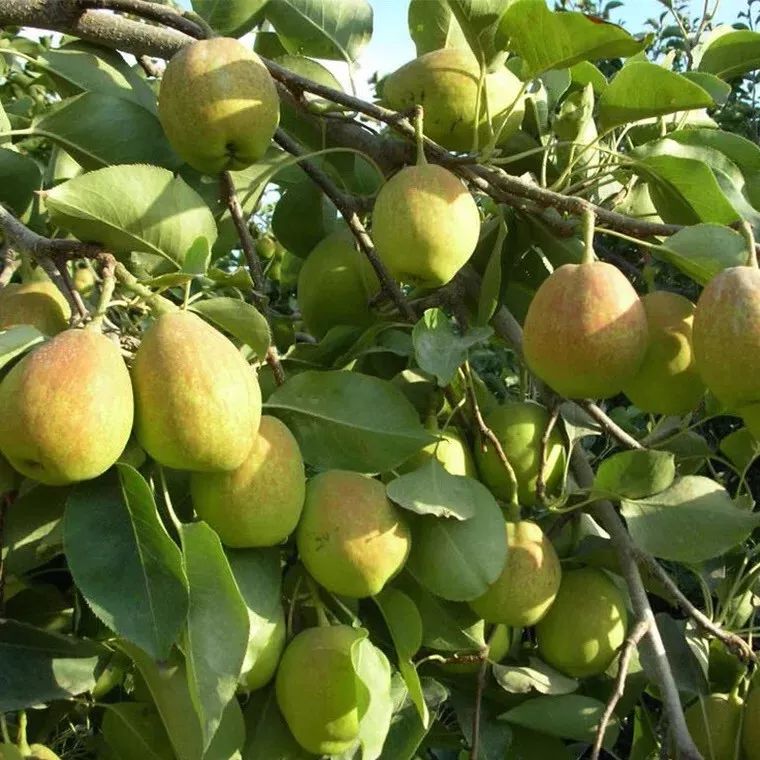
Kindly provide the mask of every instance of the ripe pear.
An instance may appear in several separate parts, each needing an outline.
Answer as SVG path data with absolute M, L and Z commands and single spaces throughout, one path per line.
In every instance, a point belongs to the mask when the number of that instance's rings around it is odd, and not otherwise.
M 411 541 L 409 527 L 400 510 L 387 499 L 384 486 L 378 481 L 355 472 L 332 470 L 318 474 L 308 482 L 303 514 L 296 532 L 298 552 L 305 567 L 318 583 L 331 592 L 351 597 L 360 598 L 376 595 L 402 568 L 408 556 Z
M 258 430 L 261 413 L 261 396 L 255 373 L 231 341 L 189 311 L 175 311 L 160 316 L 144 335 L 133 362 L 132 379 L 135 395 L 135 425 L 137 441 L 153 459 L 163 465 L 177 469 L 207 472 L 234 470 L 241 465 L 251 450 Z
M 259 160 L 264 154 L 279 123 L 279 100 L 274 82 L 258 55 L 235 39 L 217 37 L 188 44 L 172 57 L 163 75 L 159 97 L 159 117 L 169 142 L 182 159 L 200 172 L 214 174 L 226 170 L 241 170 Z
M 53 336 L 67 329 L 71 315 L 70 307 L 67 300 L 53 282 L 45 280 L 22 283 L 10 283 L 0 290 L 0 330 L 5 330 L 12 326 L 25 324 L 33 326 L 46 335 Z
M 351 647 L 361 636 L 360 631 L 345 625 L 306 629 L 298 634 L 285 649 L 277 673 L 275 687 L 278 706 L 295 739 L 306 750 L 317 755 L 337 755 L 349 749 L 358 737 L 359 727 L 359 693 L 357 679 L 351 658 Z
M 738 412 L 744 407 L 760 402 L 760 270 L 749 266 L 739 266 L 725 269 L 710 280 L 697 302 L 693 330 L 694 351 L 697 368 L 705 384 L 726 408 Z
M 93 329 L 79 330 L 70 329 L 61 333 L 26 356 L 12 368 L 0 385 L 0 450 L 14 469 L 27 477 L 48 485 L 62 485 L 97 477 L 114 464 L 126 445 L 133 422 L 134 404 L 129 375 L 117 345 Z
M 287 627 L 284 612 L 280 607 L 276 619 L 253 639 L 250 639 L 238 683 L 238 691 L 245 693 L 259 689 L 268 684 L 275 674 L 286 643 Z
M 423 164 L 405 167 L 385 183 L 378 194 L 373 212 L 372 231 L 378 255 L 394 277 L 403 282 L 429 288 L 434 288 L 449 282 L 474 252 L 480 232 L 480 218 L 477 206 L 469 192 L 459 179 L 448 170 L 436 165 Z
M 548 612 L 536 626 L 535 630 L 540 654 L 546 662 L 569 676 L 580 678 L 601 674 L 607 669 L 625 638 L 627 626 L 627 612 L 623 595 L 603 571 L 591 567 L 564 572 L 556 599 Z
M 743 699 L 727 694 L 716 693 L 702 697 L 686 709 L 684 714 L 689 732 L 704 760 L 733 760 L 740 756 L 741 730 Z
M 375 273 L 365 256 L 357 250 L 353 237 L 347 230 L 343 229 L 330 234 L 313 249 L 301 267 L 298 277 L 297 298 L 305 325 L 309 332 L 320 340 L 333 327 L 339 325 L 368 326 L 375 318 L 368 302 L 379 290 L 379 282 Z
M 400 474 L 409 473 L 421 467 L 429 461 L 434 458 L 451 474 L 460 476 L 477 477 L 473 456 L 468 446 L 459 432 L 450 428 L 445 431 L 437 434 L 438 440 L 425 446 L 397 469 Z
M 494 409 L 486 418 L 486 423 L 499 440 L 504 454 L 513 468 L 517 482 L 517 498 L 519 503 L 525 506 L 536 505 L 536 483 L 539 472 L 541 441 L 550 418 L 546 409 L 538 404 L 527 402 L 507 402 Z M 483 481 L 499 499 L 509 502 L 514 498 L 514 489 L 508 473 L 493 445 L 486 439 L 484 443 L 485 449 L 479 446 L 475 449 L 477 465 Z M 565 445 L 559 428 L 555 425 L 549 437 L 546 448 L 546 465 L 544 471 L 547 492 L 552 492 L 561 482 L 565 465 Z
M 747 699 L 746 704 L 742 728 L 742 745 L 745 755 L 745 760 L 760 760 L 760 688 L 756 687 L 751 690 Z
M 192 473 L 190 483 L 191 495 L 197 514 L 215 530 L 225 545 L 238 548 L 275 546 L 283 541 L 294 531 L 300 517 L 305 497 L 305 481 L 304 464 L 297 441 L 287 427 L 275 417 L 263 416 L 253 445 L 245 460 L 237 469 L 228 472 Z
M 559 394 L 571 398 L 606 398 L 616 395 L 639 370 L 648 346 L 648 329 L 646 312 L 636 292 L 622 273 L 613 265 L 597 261 L 579 264 L 565 264 L 553 272 L 540 286 L 531 302 L 524 324 L 524 354 L 529 368 Z
M 561 573 L 560 561 L 552 544 L 537 524 L 529 521 L 506 522 L 507 559 L 502 573 L 489 587 L 483 595 L 470 602 L 472 609 L 487 622 L 500 623 L 515 627 L 533 626 L 544 617 L 554 601 L 560 585 Z
M 404 65 L 386 79 L 383 86 L 383 99 L 392 109 L 402 111 L 420 104 L 424 109 L 424 131 L 427 136 L 451 150 L 470 151 L 474 146 L 474 132 L 478 129 L 478 147 L 482 149 L 490 141 L 487 116 L 490 113 L 495 132 L 506 121 L 500 135 L 499 144 L 519 130 L 525 111 L 525 102 L 520 93 L 522 84 L 514 74 L 502 65 L 486 75 L 484 87 L 478 103 L 478 92 L 481 75 L 479 63 L 469 49 L 445 48 L 429 52 Z
M 695 307 L 689 300 L 678 294 L 665 291 L 648 293 L 641 300 L 646 312 L 648 325 L 649 343 L 643 362 L 638 371 L 623 387 L 624 392 L 636 406 L 646 412 L 656 414 L 682 415 L 695 408 L 703 396 L 705 391 L 694 361 L 692 342 L 692 331 Z

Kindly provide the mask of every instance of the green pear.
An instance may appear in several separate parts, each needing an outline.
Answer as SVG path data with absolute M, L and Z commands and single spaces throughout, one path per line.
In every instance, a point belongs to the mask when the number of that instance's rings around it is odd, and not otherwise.
M 437 433 L 438 440 L 425 446 L 397 469 L 400 474 L 409 473 L 421 467 L 429 461 L 434 458 L 451 474 L 460 476 L 477 477 L 472 453 L 460 433 L 454 429 L 449 428 L 445 432 Z
M 0 385 L 0 450 L 14 469 L 27 477 L 48 485 L 62 485 L 97 477 L 114 464 L 126 445 L 133 422 L 134 404 L 129 374 L 117 346 L 109 339 L 92 329 L 78 330 L 71 329 L 61 333 L 26 356 L 12 368 Z
M 96 281 L 95 276 L 91 268 L 85 265 L 76 267 L 72 278 L 75 289 L 84 297 L 89 297 L 92 293 L 94 289 Z
M 560 587 L 561 571 L 560 561 L 553 546 L 538 525 L 530 521 L 506 522 L 507 559 L 503 571 L 482 596 L 470 602 L 472 609 L 487 622 L 500 623 L 515 627 L 533 626 L 545 616 L 554 601 Z
M 541 284 L 532 300 L 524 322 L 524 353 L 529 369 L 559 394 L 569 398 L 605 398 L 617 395 L 639 370 L 648 346 L 648 329 L 646 312 L 634 288 L 617 268 L 604 262 L 561 265 Z
M 345 625 L 305 629 L 295 637 L 286 648 L 277 671 L 275 687 L 278 706 L 295 739 L 306 750 L 317 755 L 337 755 L 349 749 L 357 739 L 359 730 L 359 693 L 357 679 L 351 657 L 351 649 L 355 641 L 361 638 L 361 632 Z
M 23 284 L 11 283 L 0 289 L 0 331 L 16 325 L 24 324 L 33 326 L 46 335 L 55 335 L 67 329 L 71 315 L 69 303 L 54 283 L 48 280 L 24 282 Z
M 468 260 L 475 250 L 480 230 L 480 216 L 476 203 L 467 189 L 454 174 L 440 166 L 425 164 L 403 168 L 384 184 L 377 196 L 372 218 L 372 231 L 378 255 L 393 276 L 403 282 L 429 288 L 434 288 L 449 282 Z
M 633 403 L 645 412 L 656 414 L 682 415 L 695 408 L 703 396 L 705 391 L 694 361 L 692 345 L 692 330 L 695 307 L 689 300 L 678 294 L 665 291 L 658 291 L 645 295 L 641 300 L 647 316 L 649 340 L 647 350 L 643 361 L 635 375 L 624 384 L 623 390 Z
M 593 568 L 584 568 L 565 572 L 562 577 L 558 594 L 547 614 L 540 620 L 535 629 L 539 652 L 546 662 L 569 676 L 580 678 L 601 674 L 607 669 L 625 639 L 627 626 L 627 611 L 623 595 L 603 571 Z
M 228 472 L 192 473 L 190 483 L 191 495 L 197 514 L 215 530 L 225 545 L 238 548 L 274 546 L 285 540 L 295 529 L 302 511 L 305 495 L 305 481 L 304 464 L 297 442 L 287 427 L 277 418 L 265 415 L 261 419 L 259 430 L 252 447 L 245 460 L 237 469 Z
M 160 316 L 144 335 L 133 362 L 132 381 L 135 394 L 135 429 L 138 442 L 153 459 L 163 465 L 177 469 L 205 472 L 234 470 L 242 464 L 253 446 L 261 417 L 261 396 L 255 373 L 231 341 L 190 311 L 175 311 Z
M 550 418 L 546 408 L 530 402 L 508 402 L 499 406 L 486 416 L 486 423 L 500 442 L 503 452 L 513 469 L 517 482 L 517 500 L 524 506 L 536 505 L 536 483 L 540 466 L 541 441 Z M 483 447 L 477 446 L 475 452 L 479 472 L 483 481 L 496 496 L 509 503 L 514 497 L 514 488 L 507 471 L 493 445 L 486 439 Z M 544 470 L 547 492 L 551 492 L 561 483 L 565 464 L 565 445 L 559 428 L 555 425 L 546 446 L 546 465 Z
M 269 683 L 274 676 L 286 643 L 287 629 L 286 620 L 283 610 L 279 607 L 277 617 L 267 626 L 259 626 L 256 636 L 250 639 L 248 645 L 239 681 L 238 691 L 245 693 L 259 689 Z
M 215 174 L 225 170 L 241 170 L 261 159 L 268 147 L 279 122 L 279 100 L 274 82 L 258 55 L 236 40 L 221 36 L 188 44 L 171 58 L 163 75 L 159 97 L 159 117 L 169 142 L 181 158 L 200 172 Z
M 479 99 L 478 94 L 481 76 L 479 63 L 468 48 L 443 48 L 425 54 L 401 67 L 384 81 L 382 95 L 384 101 L 392 109 L 402 111 L 421 104 L 424 109 L 424 131 L 427 136 L 450 150 L 461 151 L 473 151 L 476 128 L 478 133 L 478 147 L 482 149 L 488 144 L 490 136 L 487 114 L 491 114 L 491 123 L 495 132 L 502 127 L 499 143 L 504 141 L 519 129 L 525 112 L 524 98 L 521 94 L 522 82 L 501 63 L 486 75 L 484 88 Z
M 298 552 L 305 567 L 318 583 L 330 592 L 356 598 L 374 596 L 401 570 L 408 556 L 411 541 L 409 527 L 400 510 L 387 499 L 382 483 L 359 473 L 337 470 L 331 470 L 316 475 L 307 484 L 303 515 L 296 531 Z
M 686 724 L 693 740 L 705 760 L 735 760 L 740 754 L 742 713 L 743 702 L 740 698 L 726 694 L 715 693 L 700 698 L 685 711 Z
M 760 688 L 756 687 L 751 690 L 747 699 L 746 704 L 742 728 L 742 745 L 745 755 L 745 760 L 760 760 Z
M 352 234 L 343 228 L 329 235 L 311 251 L 299 271 L 297 289 L 297 298 L 305 325 L 309 332 L 320 340 L 333 327 L 339 325 L 367 326 L 375 320 L 369 302 L 379 291 L 379 282 L 375 273 L 365 256 L 357 250 Z

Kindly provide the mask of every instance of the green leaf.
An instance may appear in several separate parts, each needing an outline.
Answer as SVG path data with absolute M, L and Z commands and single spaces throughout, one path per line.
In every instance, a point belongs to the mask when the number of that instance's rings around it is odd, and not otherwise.
M 290 378 L 268 398 L 266 408 L 285 422 L 298 440 L 305 461 L 315 467 L 345 469 L 368 473 L 384 472 L 393 469 L 434 439 L 424 430 L 412 405 L 398 388 L 387 381 L 353 372 L 331 371 L 305 371 Z
M 117 634 L 133 642 L 157 659 L 166 657 L 182 628 L 188 609 L 187 581 L 183 574 L 179 549 L 166 532 L 160 520 L 150 487 L 136 470 L 121 463 L 98 479 L 78 484 L 69 495 L 64 521 L 64 546 L 70 571 L 78 588 L 98 618 Z
M 34 193 L 41 189 L 42 177 L 38 164 L 30 157 L 9 148 L 0 148 L 0 202 L 7 204 L 16 215 L 23 216 L 29 208 L 34 197 Z
M 267 4 L 268 0 L 192 0 L 193 10 L 197 13 L 217 32 L 221 35 L 226 35 L 236 37 L 240 36 L 240 29 L 249 30 L 255 21 L 256 16 Z
M 46 192 L 45 199 L 52 223 L 70 231 L 82 241 L 96 241 L 122 257 L 134 251 L 152 254 L 181 266 L 187 251 L 198 237 L 203 236 L 212 244 L 216 237 L 216 227 L 211 212 L 200 197 L 180 178 L 163 168 L 141 165 L 120 165 L 91 172 L 72 179 Z
M 278 202 L 275 207 L 271 222 L 273 233 L 279 242 L 291 253 L 302 258 L 306 257 L 316 245 L 337 227 L 337 214 L 335 206 L 313 182 L 305 182 L 287 189 Z
M 64 149 L 88 171 L 106 166 L 120 164 L 152 164 L 176 170 L 182 163 L 168 143 L 158 118 L 152 113 L 132 101 L 101 93 L 85 93 L 63 101 L 32 122 L 31 129 L 33 133 L 50 139 Z
M 579 682 L 560 673 L 536 658 L 530 656 L 528 665 L 502 665 L 495 663 L 492 667 L 494 677 L 497 682 L 505 691 L 515 694 L 525 694 L 536 691 L 542 694 L 555 695 L 569 694 L 577 690 Z
M 415 324 L 412 334 L 416 360 L 421 369 L 436 376 L 441 387 L 448 385 L 453 379 L 460 365 L 466 360 L 469 348 L 488 339 L 494 333 L 490 327 L 481 327 L 470 330 L 463 335 L 459 335 L 454 329 L 446 313 L 440 308 L 426 310 L 421 319 Z
M 296 742 L 279 710 L 276 700 L 274 687 L 254 692 L 244 710 L 244 716 L 246 728 L 246 741 L 242 755 L 245 760 L 314 760 L 315 756 L 305 750 Z
M 427 516 L 414 517 L 412 521 L 412 547 L 406 566 L 417 580 L 431 592 L 442 598 L 454 601 L 468 601 L 482 595 L 501 573 L 505 564 L 507 551 L 505 537 L 504 517 L 495 499 L 473 503 L 475 514 L 465 521 Z
M 362 748 L 362 760 L 377 760 L 381 755 L 384 742 L 389 730 L 393 707 L 390 690 L 391 684 L 391 671 L 389 662 L 383 652 L 372 644 L 366 636 L 353 643 L 351 650 L 351 659 L 357 678 L 358 705 L 360 718 L 358 740 Z
M 408 11 L 408 24 L 410 35 L 415 44 L 417 56 L 443 48 L 469 48 L 468 42 L 458 22 L 452 13 L 446 0 L 410 0 Z
M 710 42 L 702 54 L 698 67 L 699 71 L 713 74 L 725 80 L 730 80 L 741 76 L 760 67 L 760 33 L 745 29 L 741 29 L 722 34 Z
M 6 330 L 0 331 L 0 369 L 35 346 L 45 341 L 47 337 L 34 327 L 30 325 L 17 325 Z
M 265 15 L 276 31 L 280 40 L 289 53 L 334 60 L 356 61 L 361 51 L 371 38 L 373 26 L 372 6 L 365 0 L 269 0 L 265 9 Z
M 476 505 L 483 502 L 492 503 L 494 499 L 489 490 L 477 480 L 469 477 L 453 475 L 448 472 L 436 458 L 432 458 L 418 469 L 394 479 L 387 486 L 388 497 L 403 508 L 421 515 L 430 515 L 458 520 L 467 520 L 476 514 Z
M 731 92 L 731 86 L 717 77 L 708 73 L 697 71 L 682 72 L 682 76 L 698 85 L 708 92 L 718 106 L 725 105 Z
M 270 339 L 269 327 L 265 317 L 253 306 L 239 299 L 228 297 L 219 297 L 193 302 L 191 309 L 217 325 L 242 343 L 251 347 L 259 359 L 263 360 L 268 350 Z
M 498 44 L 510 50 L 523 59 L 524 79 L 530 79 L 547 70 L 570 67 L 582 61 L 593 61 L 605 58 L 629 57 L 645 49 L 651 40 L 651 35 L 641 40 L 635 39 L 623 28 L 614 24 L 598 21 L 578 12 L 560 12 L 548 10 L 545 0 L 514 0 L 507 8 L 500 20 L 496 39 Z
M 445 0 L 470 48 L 479 60 L 483 57 L 488 64 L 499 51 L 495 43 L 496 26 L 504 4 L 504 0 Z
M 713 480 L 700 476 L 687 476 L 678 480 L 666 491 L 647 499 L 622 501 L 621 510 L 635 543 L 641 548 L 662 559 L 688 563 L 697 563 L 716 557 L 742 542 L 760 523 L 760 515 L 750 513 L 735 506 L 726 490 Z
M 618 453 L 604 460 L 598 468 L 594 482 L 594 491 L 620 498 L 637 499 L 659 493 L 669 487 L 674 481 L 676 472 L 674 455 L 670 452 L 651 450 L 633 450 Z
M 730 433 L 721 440 L 719 446 L 720 450 L 727 456 L 740 473 L 749 468 L 752 463 L 760 454 L 760 443 L 750 432 L 747 428 L 741 428 Z
M 193 276 L 206 274 L 210 260 L 211 253 L 208 241 L 205 237 L 198 237 L 187 250 L 183 264 L 183 273 Z M 176 274 L 171 274 L 168 276 L 176 276 Z
M 604 129 L 644 119 L 687 110 L 712 107 L 714 103 L 709 93 L 697 84 L 676 73 L 650 62 L 638 61 L 627 64 L 620 70 L 602 94 L 599 103 L 599 121 Z
M 593 742 L 596 730 L 605 708 L 605 704 L 591 697 L 571 694 L 555 696 L 543 696 L 526 700 L 500 717 L 512 724 L 552 736 L 584 742 Z M 609 747 L 614 746 L 619 730 L 619 720 L 613 717 L 605 734 L 604 746 Z
M 0 712 L 24 709 L 47 702 L 69 698 L 90 690 L 95 684 L 99 657 L 109 652 L 96 643 L 48 632 L 18 621 L 0 618 Z
M 173 760 L 174 756 L 169 738 L 158 713 L 152 705 L 144 703 L 126 702 L 105 705 L 105 712 L 101 726 L 102 733 L 106 743 L 119 760 Z
M 180 532 L 184 567 L 189 582 L 190 598 L 186 639 L 187 675 L 192 701 L 200 720 L 204 749 L 208 748 L 220 724 L 226 707 L 233 700 L 244 660 L 249 637 L 249 623 L 248 612 L 217 535 L 209 526 L 202 522 L 182 524 Z
M 608 84 L 607 80 L 600 70 L 593 64 L 587 61 L 581 61 L 570 68 L 570 72 L 572 85 L 581 89 L 590 83 L 597 97 L 607 88 Z

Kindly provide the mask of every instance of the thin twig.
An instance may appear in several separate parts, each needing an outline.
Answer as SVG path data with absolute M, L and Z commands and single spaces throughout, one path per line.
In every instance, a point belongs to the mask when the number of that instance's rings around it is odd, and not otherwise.
M 80 293 L 75 288 L 69 274 L 67 264 L 64 258 L 57 256 L 53 256 L 52 261 L 60 276 L 60 282 L 57 283 L 81 321 L 88 319 L 89 313 Z
M 478 760 L 479 754 L 481 713 L 483 693 L 485 689 L 487 670 L 489 661 L 486 657 L 483 658 L 478 671 L 476 686 L 475 700 L 472 724 L 472 738 L 470 756 L 470 760 Z
M 626 448 L 638 450 L 645 450 L 644 446 L 613 421 L 597 404 L 592 401 L 585 400 L 576 402 L 586 413 L 601 425 L 604 430 Z
M 151 57 L 144 55 L 137 57 L 138 63 L 147 75 L 155 79 L 159 79 L 162 75 L 162 71 L 161 67 L 157 65 Z
M 116 278 L 115 274 L 116 266 L 116 259 L 110 254 L 103 254 L 101 258 L 102 262 L 101 273 L 101 291 L 96 311 L 93 316 L 91 325 L 100 328 L 104 320 L 114 292 L 116 283 Z
M 560 406 L 556 401 L 551 406 L 550 411 L 550 415 L 541 438 L 539 449 L 539 467 L 536 482 L 536 497 L 539 504 L 545 504 L 546 496 L 546 478 L 547 456 L 548 443 L 559 416 Z
M 265 359 L 267 364 L 270 366 L 276 385 L 279 386 L 283 385 L 285 381 L 284 371 L 280 362 L 277 350 L 274 345 L 270 345 L 267 351 Z
M 3 265 L 2 271 L 0 271 L 0 289 L 9 284 L 14 274 L 21 265 L 21 259 L 9 245 L 3 247 L 2 263 Z
M 620 650 L 618 662 L 618 670 L 613 690 L 602 715 L 598 726 L 590 760 L 598 760 L 600 755 L 607 728 L 617 705 L 624 694 L 625 682 L 629 670 L 631 658 L 639 643 L 648 630 L 650 623 L 644 620 L 639 620 L 626 638 Z

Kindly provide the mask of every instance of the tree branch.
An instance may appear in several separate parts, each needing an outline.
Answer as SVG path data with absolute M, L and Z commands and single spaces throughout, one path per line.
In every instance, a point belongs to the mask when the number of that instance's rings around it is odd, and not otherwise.
M 200 39 L 206 36 L 205 30 L 182 13 L 170 5 L 164 5 L 144 0 L 74 0 L 74 4 L 83 9 L 96 9 L 116 11 L 129 14 L 170 27 L 188 36 Z
M 604 430 L 626 448 L 638 450 L 646 450 L 644 446 L 613 421 L 595 402 L 588 400 L 584 400 L 576 402 L 586 413 L 601 425 Z

